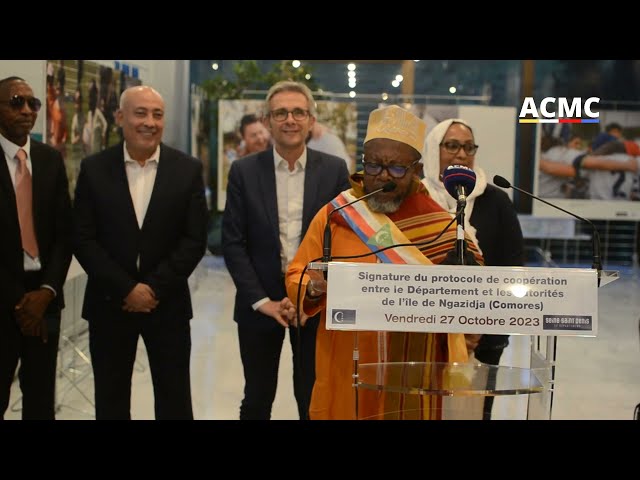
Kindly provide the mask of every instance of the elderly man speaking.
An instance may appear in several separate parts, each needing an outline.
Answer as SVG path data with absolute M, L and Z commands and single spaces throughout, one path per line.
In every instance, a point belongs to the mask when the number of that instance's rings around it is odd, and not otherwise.
M 435 238 L 452 219 L 430 196 L 420 180 L 422 165 L 419 161 L 424 143 L 426 127 L 424 122 L 411 113 L 397 106 L 376 109 L 370 114 L 364 146 L 363 171 L 351 175 L 351 189 L 344 191 L 317 213 L 287 273 L 286 280 L 289 299 L 296 299 L 302 271 L 309 262 L 323 256 L 323 234 L 330 210 L 386 186 L 383 191 L 331 215 L 332 254 L 337 257 L 370 253 L 389 244 L 423 243 Z M 323 312 L 316 339 L 316 378 L 309 412 L 311 419 L 356 419 L 353 367 L 354 332 L 325 329 L 326 305 L 326 282 L 318 271 L 309 271 L 302 279 L 303 298 L 301 318 Z M 359 332 L 357 339 L 361 363 L 390 362 L 463 362 L 469 359 L 464 335 L 439 333 Z M 440 417 L 440 398 L 388 392 L 371 392 L 358 398 L 358 418 L 430 419 Z M 442 262 L 455 242 L 455 226 L 450 226 L 438 241 L 417 247 L 399 247 L 355 260 L 368 263 L 435 264 Z M 482 262 L 481 255 L 469 241 L 470 249 L 478 261 Z M 381 238 L 385 240 L 382 246 L 375 241 Z M 387 188 L 391 181 L 396 188 Z M 380 235 L 381 231 L 391 235 Z

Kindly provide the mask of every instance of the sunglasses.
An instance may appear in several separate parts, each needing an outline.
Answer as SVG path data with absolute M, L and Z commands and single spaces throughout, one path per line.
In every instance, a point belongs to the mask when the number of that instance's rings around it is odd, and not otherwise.
M 0 103 L 9 104 L 13 109 L 18 110 L 22 109 L 26 103 L 32 111 L 37 112 L 39 111 L 42 105 L 41 101 L 37 98 L 33 97 L 26 97 L 19 95 L 15 95 L 7 101 L 0 101 Z

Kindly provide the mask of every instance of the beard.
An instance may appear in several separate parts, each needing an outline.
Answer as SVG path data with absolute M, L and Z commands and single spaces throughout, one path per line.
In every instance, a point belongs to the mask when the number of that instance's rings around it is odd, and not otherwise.
M 393 213 L 397 211 L 402 203 L 405 197 L 397 197 L 393 199 L 384 201 L 377 199 L 374 195 L 372 197 L 366 200 L 368 205 L 371 211 L 378 213 Z

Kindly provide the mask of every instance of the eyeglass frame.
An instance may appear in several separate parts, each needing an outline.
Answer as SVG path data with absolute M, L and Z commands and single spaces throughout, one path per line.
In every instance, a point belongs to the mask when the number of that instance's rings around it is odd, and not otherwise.
M 41 100 L 35 97 L 26 97 L 22 95 L 14 95 L 8 100 L 0 101 L 0 103 L 7 104 L 12 108 L 16 110 L 22 109 L 26 103 L 32 111 L 37 112 L 41 109 L 42 105 Z
M 471 156 L 476 155 L 479 145 L 475 144 L 465 143 L 464 144 L 457 141 L 452 140 L 450 141 L 444 141 L 439 144 L 439 146 L 444 148 L 447 153 L 455 155 L 462 149 L 463 149 L 466 155 Z M 445 144 L 458 143 L 458 148 L 453 151 Z M 467 147 L 473 147 L 473 152 L 468 151 Z
M 382 170 L 387 170 L 388 175 L 392 178 L 397 179 L 401 179 L 405 177 L 407 173 L 415 164 L 419 163 L 421 159 L 417 159 L 408 166 L 396 165 L 391 164 L 389 165 L 385 165 L 378 163 L 373 162 L 369 162 L 365 160 L 365 156 L 363 154 L 362 158 L 363 170 L 367 175 L 376 176 L 380 175 L 384 171 Z M 380 171 L 378 173 L 374 174 L 367 172 L 367 168 L 366 165 L 374 165 L 380 167 Z M 400 168 L 404 169 L 404 173 L 400 176 L 394 176 L 391 172 L 390 168 Z
M 292 118 L 297 121 L 301 121 L 305 120 L 310 117 L 311 112 L 307 109 L 295 108 L 292 110 L 288 110 L 284 108 L 269 111 L 269 115 L 277 122 L 283 122 L 287 120 L 291 113 Z M 276 119 L 276 114 L 281 115 L 286 111 L 286 115 L 280 120 Z M 300 118 L 296 118 L 296 112 L 300 113 L 300 112 L 304 113 L 304 116 Z

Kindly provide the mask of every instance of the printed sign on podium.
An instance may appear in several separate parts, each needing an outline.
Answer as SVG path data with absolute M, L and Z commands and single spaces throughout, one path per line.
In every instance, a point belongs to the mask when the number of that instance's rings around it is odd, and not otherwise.
M 598 313 L 598 275 L 594 269 L 526 267 L 486 267 L 455 265 L 408 265 L 330 262 L 328 266 L 327 329 L 347 330 L 402 331 L 502 334 L 593 336 L 597 335 Z

